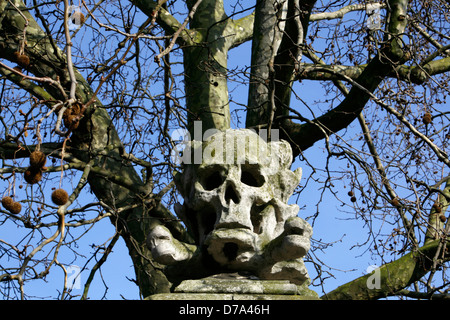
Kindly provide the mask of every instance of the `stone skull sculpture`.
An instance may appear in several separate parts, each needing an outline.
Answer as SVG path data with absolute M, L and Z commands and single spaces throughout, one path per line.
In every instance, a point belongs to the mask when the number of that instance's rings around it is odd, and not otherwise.
M 299 206 L 286 204 L 301 179 L 301 168 L 291 172 L 292 150 L 286 141 L 267 142 L 251 130 L 243 129 L 239 130 L 229 129 L 212 135 L 202 143 L 190 149 L 190 151 L 201 151 L 202 163 L 185 165 L 183 174 L 178 174 L 177 186 L 184 199 L 184 204 L 175 206 L 177 214 L 192 233 L 196 244 L 187 244 L 176 240 L 164 226 L 159 224 L 149 233 L 148 244 L 155 259 L 163 264 L 175 266 L 182 264 L 202 270 L 211 269 L 208 273 L 226 271 L 245 271 L 263 279 L 287 279 L 300 285 L 309 278 L 302 259 L 309 249 L 312 229 L 308 223 L 297 216 Z

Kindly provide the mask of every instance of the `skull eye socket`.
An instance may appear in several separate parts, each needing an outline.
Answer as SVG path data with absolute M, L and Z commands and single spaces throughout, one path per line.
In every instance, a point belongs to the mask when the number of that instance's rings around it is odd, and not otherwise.
M 215 189 L 219 187 L 225 180 L 225 175 L 222 169 L 218 167 L 214 166 L 210 166 L 200 171 L 202 172 L 200 174 L 201 178 L 199 180 L 200 183 L 205 190 L 210 191 Z
M 249 186 L 256 187 L 261 187 L 265 182 L 264 176 L 260 173 L 260 167 L 257 165 L 243 165 L 241 168 L 241 182 Z

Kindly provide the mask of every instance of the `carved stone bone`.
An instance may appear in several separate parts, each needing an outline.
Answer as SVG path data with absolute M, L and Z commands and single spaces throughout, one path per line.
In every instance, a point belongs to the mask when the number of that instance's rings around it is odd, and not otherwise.
M 194 236 L 196 248 L 190 245 L 185 245 L 172 237 L 169 231 L 162 226 L 158 226 L 149 233 L 148 244 L 155 259 L 162 264 L 175 265 L 191 261 L 191 267 L 202 269 L 208 255 L 220 269 L 216 273 L 228 270 L 248 272 L 262 279 L 285 279 L 297 284 L 302 284 L 309 278 L 302 259 L 310 248 L 311 226 L 305 221 L 297 216 L 299 206 L 286 204 L 301 179 L 301 168 L 291 172 L 292 152 L 288 143 L 284 140 L 267 143 L 251 130 L 236 130 L 230 129 L 211 136 L 196 148 L 201 148 L 202 160 L 200 164 L 186 164 L 183 174 L 177 174 L 177 186 L 184 199 L 184 204 L 176 206 L 177 214 Z

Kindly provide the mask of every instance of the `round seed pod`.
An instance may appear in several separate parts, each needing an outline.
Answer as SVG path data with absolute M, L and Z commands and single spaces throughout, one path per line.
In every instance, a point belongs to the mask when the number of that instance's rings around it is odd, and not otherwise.
M 27 55 L 23 54 L 19 54 L 17 57 L 17 63 L 22 67 L 28 67 L 30 63 L 30 59 Z
M 14 202 L 14 201 L 11 197 L 7 196 L 5 197 L 3 197 L 1 202 L 2 202 L 3 207 L 7 210 L 10 211 L 10 209 L 11 209 Z
M 40 169 L 41 168 L 37 169 L 33 167 L 29 167 L 25 172 L 24 174 L 24 178 L 27 183 L 31 184 L 35 184 L 42 180 L 42 170 Z
M 40 168 L 44 167 L 46 163 L 46 155 L 41 151 L 33 151 L 30 155 L 29 159 L 30 161 L 30 165 L 31 167 Z
M 439 218 L 441 222 L 445 222 L 446 221 L 446 217 L 444 215 L 440 215 Z
M 54 204 L 59 205 L 63 205 L 67 203 L 69 197 L 67 192 L 63 189 L 57 189 L 53 191 L 51 195 L 51 198 Z
M 423 116 L 422 120 L 424 124 L 430 124 L 432 121 L 432 117 L 430 113 L 428 112 L 426 112 Z
M 20 203 L 14 201 L 10 210 L 9 211 L 13 214 L 19 214 L 21 211 L 22 207 Z
M 350 202 L 356 202 L 357 200 L 355 196 L 352 196 L 350 200 L 352 201 Z
M 78 127 L 79 123 L 78 118 L 77 120 L 77 115 L 68 115 L 68 116 L 64 118 L 64 123 L 66 127 L 71 129 L 74 130 Z
M 66 109 L 63 115 L 64 124 L 66 128 L 71 129 L 73 130 L 77 128 L 79 124 L 79 120 L 78 117 L 81 113 L 81 105 L 78 103 L 74 103 L 70 108 Z
M 442 209 L 440 203 L 435 202 L 432 207 L 433 210 L 434 208 L 435 213 L 441 213 Z
M 72 14 L 71 19 L 72 23 L 76 25 L 82 25 L 85 21 L 86 19 L 84 15 L 81 11 L 76 11 Z

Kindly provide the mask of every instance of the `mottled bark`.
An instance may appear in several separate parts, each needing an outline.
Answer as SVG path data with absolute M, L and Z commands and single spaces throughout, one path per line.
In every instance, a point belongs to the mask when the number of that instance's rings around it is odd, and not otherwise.
M 450 71 L 450 57 L 444 58 L 427 62 L 418 66 L 411 66 L 401 65 L 392 70 L 387 76 L 388 77 L 399 79 L 403 81 L 409 81 L 415 84 L 422 84 L 433 76 L 441 74 Z M 321 65 L 305 63 L 301 65 L 302 73 L 298 75 L 298 79 L 323 80 L 337 81 L 341 80 L 345 81 L 344 76 L 349 78 L 355 80 L 359 77 L 367 65 L 363 64 L 355 66 L 335 65 Z
M 447 211 L 450 204 L 449 202 L 450 196 L 450 182 L 448 179 L 444 188 L 437 196 L 437 200 L 431 209 L 429 215 L 428 220 L 427 231 L 425 235 L 425 239 L 424 243 L 428 244 L 431 242 L 441 238 L 446 233 L 444 232 L 446 223 L 445 224 L 446 219 L 445 215 Z
M 204 0 L 199 3 L 195 1 L 187 1 L 187 6 L 192 15 L 188 27 L 184 28 L 176 40 L 183 49 L 184 57 L 186 103 L 188 107 L 188 127 L 193 135 L 193 121 L 201 121 L 203 132 L 209 129 L 215 129 L 222 130 L 230 127 L 230 117 L 227 75 L 227 67 L 228 53 L 230 49 L 250 39 L 252 34 L 254 16 L 252 14 L 238 20 L 234 20 L 226 16 L 222 0 Z M 169 35 L 174 34 L 182 26 L 166 11 L 157 6 L 157 1 L 132 1 L 145 13 L 150 16 L 154 14 L 155 10 L 159 10 L 156 16 L 156 20 Z
M 201 121 L 203 131 L 210 129 L 224 130 L 230 127 L 230 116 L 227 77 L 227 65 L 228 51 L 233 45 L 236 31 L 234 22 L 226 16 L 223 6 L 223 1 L 213 0 L 203 0 L 190 23 L 191 30 L 195 30 L 196 37 L 194 44 L 183 49 L 184 57 L 186 101 L 188 108 L 188 126 L 192 133 L 193 121 Z
M 438 249 L 443 250 L 440 241 L 436 240 L 390 263 L 381 266 L 376 272 L 358 278 L 343 285 L 321 297 L 321 299 L 328 300 L 375 300 L 395 295 L 402 289 L 407 287 L 420 279 L 430 271 L 432 263 Z M 449 260 L 448 252 L 444 259 Z M 375 275 L 379 279 L 374 279 Z
M 246 120 L 246 126 L 249 127 L 268 123 L 269 119 L 268 111 L 269 107 L 270 67 L 270 63 L 276 53 L 274 51 L 274 38 L 280 39 L 282 35 L 276 28 L 277 20 L 276 9 L 273 1 L 260 0 L 256 2 L 255 13 L 255 17 L 253 37 L 252 41 L 251 72 Z
M 289 113 L 292 84 L 299 67 L 302 57 L 302 48 L 308 28 L 310 14 L 315 2 L 314 0 L 308 1 L 282 1 L 278 2 L 261 0 L 255 6 L 255 22 L 252 46 L 251 75 L 249 92 L 248 109 L 246 120 L 246 127 L 268 126 L 272 128 L 272 122 L 277 118 Z M 273 127 L 279 126 L 276 122 Z

